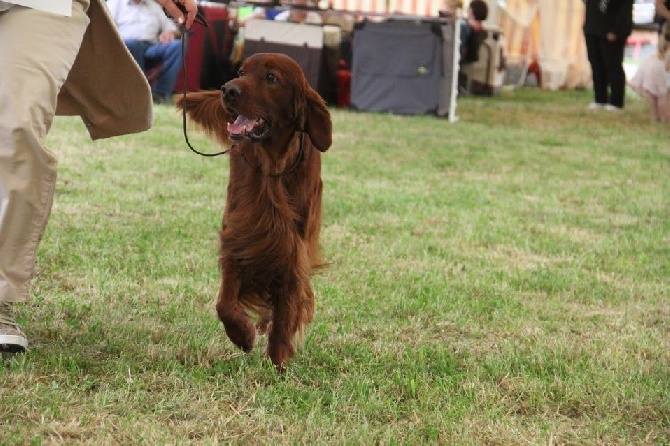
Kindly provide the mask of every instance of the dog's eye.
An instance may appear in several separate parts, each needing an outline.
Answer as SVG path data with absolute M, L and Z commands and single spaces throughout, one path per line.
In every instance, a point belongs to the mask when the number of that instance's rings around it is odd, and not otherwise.
M 237 74 L 238 76 L 239 77 L 245 76 L 243 75 L 245 74 L 244 70 L 242 70 L 240 69 Z
M 278 81 L 278 79 L 274 72 L 268 72 L 266 76 L 266 78 L 269 82 L 274 83 Z

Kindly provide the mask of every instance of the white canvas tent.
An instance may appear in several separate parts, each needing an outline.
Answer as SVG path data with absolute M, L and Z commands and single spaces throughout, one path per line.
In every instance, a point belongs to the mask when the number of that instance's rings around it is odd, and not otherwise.
M 486 0 L 491 10 L 487 24 L 499 26 L 505 37 L 505 47 L 507 56 L 512 63 L 524 63 L 537 62 L 541 71 L 541 87 L 548 89 L 575 88 L 591 86 L 590 67 L 588 63 L 582 30 L 584 7 L 582 0 Z M 422 16 L 437 16 L 439 10 L 444 8 L 446 0 L 332 0 L 331 4 L 335 9 L 373 13 L 399 13 Z M 469 0 L 464 0 L 464 8 L 468 7 Z
M 552 89 L 587 87 L 591 85 L 591 72 L 587 57 L 582 28 L 584 13 L 584 5 L 582 0 L 499 0 L 492 7 L 492 19 L 500 26 L 505 34 L 507 54 L 511 61 L 536 62 L 541 72 L 541 88 Z

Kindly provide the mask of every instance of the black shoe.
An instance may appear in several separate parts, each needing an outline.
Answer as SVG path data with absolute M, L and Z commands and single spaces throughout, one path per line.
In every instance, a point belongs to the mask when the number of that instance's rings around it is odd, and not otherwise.
M 154 93 L 152 93 L 152 95 L 153 103 L 157 105 L 169 104 L 173 104 L 173 99 L 171 95 L 165 96 Z

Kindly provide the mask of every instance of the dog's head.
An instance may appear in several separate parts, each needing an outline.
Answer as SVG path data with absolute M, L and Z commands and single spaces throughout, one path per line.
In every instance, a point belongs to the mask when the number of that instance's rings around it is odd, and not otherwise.
M 309 85 L 300 66 L 288 56 L 281 54 L 260 53 L 247 58 L 239 70 L 239 77 L 228 82 L 221 88 L 223 105 L 226 112 L 232 119 L 226 127 L 231 139 L 246 139 L 261 141 L 273 138 L 281 139 L 298 130 L 306 132 L 317 149 L 324 151 L 330 147 L 332 140 L 332 126 L 328 110 L 323 100 Z

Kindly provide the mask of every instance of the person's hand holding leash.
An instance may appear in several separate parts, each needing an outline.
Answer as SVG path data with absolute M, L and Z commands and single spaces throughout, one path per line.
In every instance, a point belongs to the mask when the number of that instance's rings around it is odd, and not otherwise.
M 156 0 L 164 9 L 166 12 L 177 24 L 182 25 L 187 29 L 189 29 L 195 20 L 197 12 L 197 5 L 194 0 Z

